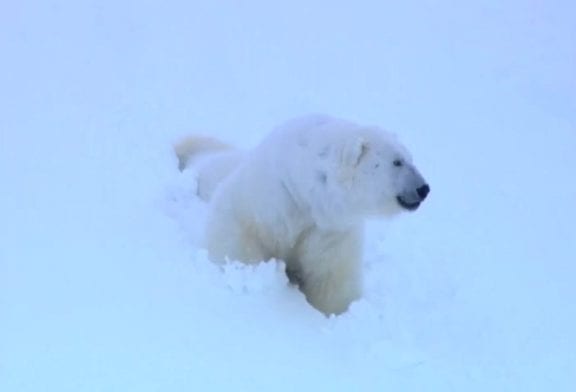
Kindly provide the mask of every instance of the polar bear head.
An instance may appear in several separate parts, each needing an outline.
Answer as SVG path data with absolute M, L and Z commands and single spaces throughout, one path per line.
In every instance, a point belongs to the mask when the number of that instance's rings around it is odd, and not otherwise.
M 316 185 L 307 187 L 315 193 L 313 210 L 317 213 L 317 221 L 332 225 L 335 221 L 345 222 L 368 216 L 390 216 L 405 211 L 415 211 L 428 195 L 430 188 L 426 181 L 415 166 L 407 149 L 400 143 L 395 135 L 379 128 L 362 126 L 344 121 L 332 120 L 317 125 L 303 134 L 303 138 L 311 141 L 302 144 L 308 152 L 316 156 Z M 307 171 L 304 167 L 300 167 L 298 173 L 300 181 Z M 302 162 L 310 162 L 307 158 Z
M 403 211 L 413 211 L 417 209 L 430 192 L 430 187 L 427 183 L 414 164 L 411 156 L 406 148 L 402 146 L 394 135 L 380 129 L 371 128 L 356 132 L 348 138 L 342 147 L 341 168 L 340 172 L 342 184 L 347 189 L 351 204 L 364 213 L 380 215 L 391 215 Z
M 317 224 L 328 227 L 351 223 L 370 215 L 389 216 L 405 211 L 415 211 L 428 195 L 430 188 L 426 181 L 415 166 L 407 149 L 400 143 L 395 135 L 377 127 L 367 127 L 345 120 L 323 116 L 313 116 L 289 123 L 279 130 L 280 143 L 275 144 L 280 147 L 272 152 L 275 156 L 289 156 L 279 161 L 287 163 L 290 181 L 285 181 L 285 185 L 290 194 L 311 212 Z M 291 150 L 289 141 L 296 141 Z

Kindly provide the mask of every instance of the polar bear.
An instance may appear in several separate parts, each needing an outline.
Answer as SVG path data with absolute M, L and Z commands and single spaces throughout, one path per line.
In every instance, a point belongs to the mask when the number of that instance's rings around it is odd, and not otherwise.
M 213 139 L 192 137 L 175 146 L 181 168 L 192 166 L 198 171 L 198 195 L 211 204 L 205 235 L 205 243 L 211 259 L 215 261 L 237 260 L 247 263 L 256 263 L 274 258 L 284 260 L 289 280 L 298 285 L 310 304 L 327 315 L 344 313 L 354 300 L 360 299 L 362 288 L 362 248 L 364 219 L 373 216 L 390 217 L 404 211 L 416 210 L 429 193 L 430 187 L 416 168 L 409 153 L 391 133 L 377 127 L 360 125 L 350 121 L 328 116 L 314 115 L 292 120 L 274 130 L 254 150 L 242 152 Z

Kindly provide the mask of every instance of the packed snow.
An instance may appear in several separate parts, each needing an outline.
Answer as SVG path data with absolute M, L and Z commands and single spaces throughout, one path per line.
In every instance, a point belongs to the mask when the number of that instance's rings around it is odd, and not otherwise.
M 569 1 L 405 2 L 396 5 L 374 0 L 357 2 L 171 1 L 162 2 L 25 0 L 0 4 L 0 277 L 0 391 L 193 391 L 197 390 L 358 391 L 576 391 L 576 207 L 576 17 L 576 7 Z M 431 184 L 432 194 L 419 210 L 388 222 L 369 222 L 365 247 L 365 295 L 345 315 L 327 318 L 314 309 L 286 279 L 281 261 L 248 267 L 234 262 L 221 269 L 210 263 L 199 243 L 207 206 L 195 197 L 193 172 L 179 173 L 171 145 L 185 134 L 205 133 L 250 149 L 279 122 L 307 112 L 321 112 L 383 126 L 398 134 Z

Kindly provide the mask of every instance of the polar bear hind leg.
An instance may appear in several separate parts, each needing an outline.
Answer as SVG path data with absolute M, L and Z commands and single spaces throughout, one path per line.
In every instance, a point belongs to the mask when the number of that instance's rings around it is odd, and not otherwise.
M 255 233 L 256 227 L 248 223 L 244 223 L 225 212 L 214 210 L 206 228 L 205 239 L 206 248 L 210 250 L 210 256 L 211 260 L 217 263 L 222 263 L 227 260 L 234 261 L 241 261 L 248 264 L 253 264 L 273 258 L 273 256 L 263 245 L 259 239 L 260 237 Z

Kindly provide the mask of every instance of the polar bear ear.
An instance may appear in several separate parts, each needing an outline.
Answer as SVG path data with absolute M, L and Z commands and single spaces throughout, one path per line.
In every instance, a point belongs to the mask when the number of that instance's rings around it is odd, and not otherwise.
M 369 144 L 366 140 L 362 138 L 358 138 L 352 143 L 345 146 L 343 154 L 343 160 L 344 164 L 348 167 L 356 167 L 361 161 L 368 151 L 369 149 Z

